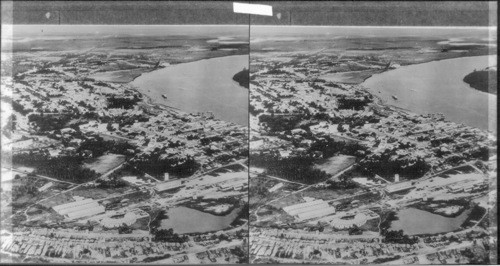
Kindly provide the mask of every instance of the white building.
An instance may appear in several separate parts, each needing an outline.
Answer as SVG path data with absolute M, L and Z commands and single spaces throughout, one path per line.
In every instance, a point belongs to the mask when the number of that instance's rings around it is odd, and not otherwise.
M 100 214 L 105 212 L 105 207 L 100 205 L 99 205 L 88 208 L 73 212 L 67 214 L 68 218 L 72 219 L 76 219 L 84 217 L 91 216 L 98 214 Z
M 156 185 L 155 189 L 157 192 L 161 192 L 169 190 L 171 190 L 179 188 L 184 187 L 184 185 L 181 180 L 171 180 L 173 181 L 163 182 Z
M 329 215 L 334 214 L 336 210 L 335 209 L 333 206 L 328 206 L 324 207 L 322 206 L 315 209 L 310 210 L 306 212 L 302 212 L 296 215 L 299 221 L 307 220 L 309 219 L 321 217 Z
M 96 201 L 92 199 L 88 198 L 89 199 L 84 199 L 73 202 L 52 207 L 58 214 L 63 215 L 71 219 L 76 219 L 106 212 L 105 211 L 105 207 L 101 205 Z
M 260 148 L 264 143 L 264 140 L 257 140 L 253 141 L 250 141 L 249 146 L 251 150 L 255 150 Z
M 221 190 L 226 191 L 233 189 L 234 190 L 238 190 L 243 188 L 247 186 L 248 182 L 247 179 L 244 179 L 237 178 L 221 183 L 218 185 Z
M 59 213 L 61 210 L 78 206 L 84 205 L 94 201 L 93 199 L 87 198 L 89 199 L 85 199 L 72 202 L 55 206 L 52 207 L 55 211 Z
M 415 187 L 410 183 L 412 182 L 401 182 L 403 183 L 398 183 L 387 185 L 385 189 L 387 193 L 393 193 L 405 191 L 411 189 Z
M 283 187 L 284 184 L 283 183 L 279 183 L 275 185 L 268 190 L 269 192 L 273 192 L 276 191 L 282 187 Z
M 315 200 L 307 202 L 293 205 L 285 207 L 282 209 L 290 215 L 295 217 L 300 221 L 329 215 L 335 213 L 335 208 L 331 206 L 326 202 L 322 200 Z
M 46 184 L 38 189 L 39 192 L 42 192 L 53 186 L 53 182 L 50 182 Z

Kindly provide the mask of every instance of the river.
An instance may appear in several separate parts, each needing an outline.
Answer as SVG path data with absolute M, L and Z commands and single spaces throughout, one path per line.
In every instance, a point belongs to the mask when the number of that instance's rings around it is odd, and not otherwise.
M 210 111 L 219 119 L 246 126 L 248 125 L 248 89 L 242 87 L 231 78 L 244 68 L 248 68 L 249 63 L 248 59 L 248 55 L 236 55 L 209 59 L 169 66 L 164 68 L 141 75 L 132 82 L 132 85 L 136 87 L 143 93 L 150 97 L 154 102 L 174 107 L 186 112 L 205 112 Z M 163 98 L 162 95 L 166 95 L 167 99 Z
M 422 234 L 431 234 L 448 232 L 460 229 L 461 224 L 466 220 L 471 211 L 472 210 L 467 210 L 455 218 L 451 218 L 442 216 L 425 211 L 414 208 L 406 208 L 397 212 L 398 220 L 392 221 L 390 230 L 403 230 L 405 234 L 411 235 Z
M 497 120 L 496 116 L 497 110 L 497 96 L 476 90 L 463 81 L 464 77 L 475 69 L 479 70 L 496 64 L 496 55 L 479 56 L 450 59 L 400 67 L 400 68 L 374 75 L 366 80 L 362 85 L 372 90 L 373 93 L 381 98 L 388 104 L 403 108 L 419 114 L 442 113 L 449 120 L 485 130 L 491 130 L 496 134 Z M 392 99 L 394 94 L 398 99 Z
M 161 229 L 167 229 L 172 228 L 174 232 L 180 234 L 209 232 L 214 231 L 218 231 L 229 227 L 232 222 L 236 219 L 241 208 L 236 208 L 228 214 L 223 216 L 219 216 L 180 206 L 182 207 L 175 207 L 167 211 L 168 219 L 161 220 Z

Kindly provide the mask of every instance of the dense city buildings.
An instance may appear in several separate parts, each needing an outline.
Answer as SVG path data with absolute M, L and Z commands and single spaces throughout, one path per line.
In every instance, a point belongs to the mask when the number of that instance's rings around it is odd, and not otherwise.
M 2 35 L 1 99 L 0 263 L 53 263 L 262 264 L 497 264 L 497 180 L 496 27 L 299 26 L 294 23 L 305 17 L 294 9 L 288 12 L 279 10 L 274 17 L 261 21 L 242 13 L 230 19 L 249 19 L 246 25 L 9 25 L 10 34 Z M 207 11 L 214 15 L 224 10 L 222 1 Z M 288 26 L 262 26 L 255 22 L 277 21 Z M 181 12 L 192 12 L 190 2 L 181 4 Z M 189 15 L 187 20 L 214 19 Z M 193 10 L 204 4 L 192 2 Z
M 442 31 L 436 36 L 437 29 L 418 29 L 420 33 L 409 36 L 400 28 L 385 28 L 313 27 L 309 28 L 254 26 L 251 38 L 250 89 L 250 263 L 400 264 L 489 263 L 496 260 L 496 208 L 497 193 L 496 146 L 496 105 L 488 101 L 492 96 L 476 91 L 462 81 L 463 77 L 477 65 L 490 66 L 496 57 L 488 47 L 495 41 L 486 29 Z M 448 108 L 449 113 L 437 114 L 433 100 L 446 92 L 450 97 L 437 103 Z M 465 111 L 475 115 L 454 117 L 450 114 Z M 461 95 L 461 90 L 473 94 L 474 102 Z M 455 78 L 453 65 L 464 67 Z M 436 61 L 448 67 L 438 66 Z
M 184 91 L 219 89 L 224 86 L 239 93 L 240 97 L 232 99 L 237 105 L 248 104 L 248 90 L 231 78 L 247 64 L 248 40 L 245 27 L 229 26 L 222 29 L 207 26 L 201 33 L 198 27 L 143 27 L 132 30 L 125 26 L 14 26 L 11 54 L 2 50 L 2 151 L 1 262 L 94 263 L 104 262 L 127 263 L 135 262 L 184 263 L 241 263 L 247 260 L 248 214 L 248 129 L 244 119 L 230 117 L 201 105 L 200 110 L 178 105 L 183 93 L 172 90 L 181 86 Z M 174 71 L 190 63 L 208 63 L 218 67 L 221 80 L 209 81 L 200 76 L 189 84 L 181 84 L 185 78 L 177 80 L 170 74 L 160 74 L 173 79 L 156 84 L 141 84 L 141 80 L 162 71 Z M 217 37 L 229 35 L 239 44 L 230 44 L 231 50 Z M 179 40 L 176 36 L 186 30 L 192 32 Z M 161 93 L 167 97 L 155 97 L 153 93 Z M 226 62 L 242 66 L 235 69 Z M 41 33 L 31 33 L 36 27 Z

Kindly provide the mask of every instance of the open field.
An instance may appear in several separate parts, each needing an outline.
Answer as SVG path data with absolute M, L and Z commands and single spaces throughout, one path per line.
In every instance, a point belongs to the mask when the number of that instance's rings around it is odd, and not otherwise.
M 314 166 L 315 169 L 318 169 L 326 172 L 327 174 L 334 175 L 340 172 L 346 168 L 354 164 L 356 159 L 354 156 L 341 155 L 337 155 L 337 156 L 322 160 L 316 162 Z
M 148 71 L 148 69 L 142 68 L 136 68 L 138 69 L 122 70 L 103 72 L 98 72 L 91 75 L 88 77 L 100 81 L 118 83 L 128 83 L 132 81 L 143 73 Z
M 340 83 L 351 84 L 359 84 L 361 83 L 368 78 L 375 74 L 381 73 L 384 70 L 365 70 L 361 71 L 346 72 L 334 73 L 329 73 L 319 77 L 320 78 L 325 80 L 328 81 Z
M 90 159 L 84 162 L 84 166 L 101 174 L 105 173 L 114 168 L 125 162 L 125 157 L 124 155 L 112 154 L 106 154 L 94 159 Z

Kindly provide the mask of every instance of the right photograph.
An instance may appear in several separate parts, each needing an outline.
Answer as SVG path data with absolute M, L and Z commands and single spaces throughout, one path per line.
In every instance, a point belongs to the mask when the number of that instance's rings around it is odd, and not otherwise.
M 249 251 L 250 263 L 417 264 L 495 264 L 497 258 L 497 26 L 450 26 L 404 26 L 294 25 L 293 12 L 279 14 L 278 19 L 290 20 L 288 25 L 250 25 L 250 114 L 249 181 L 250 230 Z

